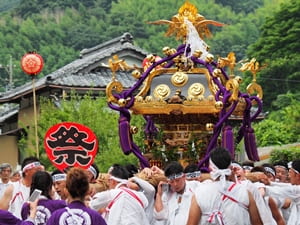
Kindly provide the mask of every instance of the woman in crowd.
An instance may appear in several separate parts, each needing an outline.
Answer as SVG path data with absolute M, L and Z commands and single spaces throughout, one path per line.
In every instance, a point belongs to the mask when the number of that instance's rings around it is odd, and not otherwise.
M 32 194 L 35 189 L 41 190 L 41 194 L 39 198 L 35 222 L 39 225 L 46 224 L 47 221 L 55 210 L 62 208 L 66 206 L 66 202 L 63 200 L 52 200 L 54 192 L 53 191 L 52 187 L 53 183 L 51 175 L 48 172 L 44 171 L 38 171 L 33 175 L 32 182 L 30 190 L 30 195 Z M 27 219 L 30 213 L 30 206 L 28 203 L 24 203 L 21 213 L 22 219 Z
M 83 169 L 79 168 L 71 168 L 68 172 L 67 176 L 66 185 L 67 190 L 69 194 L 68 198 L 69 202 L 68 206 L 61 209 L 55 211 L 47 222 L 48 225 L 59 224 L 63 224 L 92 225 L 106 225 L 106 223 L 102 217 L 99 213 L 87 207 L 84 203 L 85 198 L 89 190 L 89 184 L 88 177 L 86 173 Z

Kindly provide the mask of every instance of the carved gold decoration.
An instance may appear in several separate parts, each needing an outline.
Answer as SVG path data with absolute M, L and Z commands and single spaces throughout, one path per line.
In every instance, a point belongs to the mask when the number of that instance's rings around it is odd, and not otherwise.
M 182 72 L 178 71 L 180 72 L 176 72 L 171 78 L 171 81 L 174 86 L 180 87 L 184 86 L 187 82 L 188 81 L 188 77 L 186 73 Z
M 261 86 L 255 82 L 253 82 L 247 86 L 247 90 L 246 88 L 248 94 L 252 95 L 256 93 L 257 93 L 257 97 L 261 99 L 263 99 L 263 91 Z
M 179 13 L 172 17 L 171 21 L 167 20 L 161 20 L 150 22 L 147 23 L 154 24 L 165 24 L 169 25 L 169 27 L 165 35 L 168 36 L 175 35 L 176 39 L 179 40 L 185 40 L 187 33 L 186 20 L 189 20 L 193 25 L 196 29 L 201 39 L 203 39 L 206 37 L 211 37 L 211 33 L 208 28 L 207 25 L 212 24 L 210 25 L 219 26 L 223 26 L 224 24 L 211 20 L 206 20 L 204 16 L 198 14 L 198 10 L 194 5 L 187 1 L 179 8 L 178 12 Z
M 149 90 L 152 82 L 153 78 L 162 74 L 173 74 L 177 72 L 177 69 L 175 68 L 164 68 L 166 69 L 161 69 L 153 71 L 147 78 L 144 83 L 144 85 L 141 89 L 141 91 L 136 95 L 139 96 L 145 96 Z M 214 94 L 217 92 L 216 85 L 214 85 L 212 80 L 207 69 L 205 68 L 192 68 L 192 69 L 187 72 L 186 72 L 188 76 L 192 73 L 195 74 L 204 74 L 208 82 L 209 87 L 210 91 Z
M 233 78 L 234 79 L 229 79 L 226 84 L 226 86 L 225 84 L 226 90 L 227 90 L 231 92 L 231 95 L 229 99 L 230 102 L 235 101 L 238 99 L 239 87 L 239 85 L 240 77 L 237 77 L 237 79 Z
M 223 67 L 228 66 L 230 69 L 230 77 L 234 77 L 234 70 L 236 63 L 236 59 L 235 54 L 234 52 L 230 52 L 227 56 L 226 58 L 220 57 L 218 59 L 218 68 L 225 68 Z
M 153 93 L 156 98 L 159 99 L 163 99 L 167 98 L 170 94 L 171 91 L 168 85 L 162 84 L 159 85 L 155 88 Z
M 195 99 L 199 96 L 203 95 L 205 93 L 205 89 L 204 85 L 203 85 L 200 83 L 195 83 L 191 85 L 188 90 L 188 99 Z
M 258 60 L 257 62 L 255 58 L 253 58 L 248 62 L 244 63 L 243 62 L 241 67 L 239 70 L 243 72 L 248 71 L 250 71 L 251 72 L 253 76 L 252 83 L 248 85 L 247 90 L 248 93 L 252 95 L 253 94 L 256 92 L 258 97 L 261 99 L 263 98 L 263 91 L 260 85 L 256 83 L 256 73 L 260 71 L 266 67 L 266 65 L 260 66 Z
M 123 91 L 123 85 L 118 81 L 114 79 L 112 80 L 114 81 L 112 81 L 107 85 L 106 90 L 106 95 L 108 100 L 106 100 L 110 103 L 111 102 L 116 103 L 119 101 L 114 97 L 113 92 L 114 91 L 120 92 L 119 93 Z
M 131 67 L 124 61 L 126 60 L 119 59 L 118 55 L 113 55 L 113 57 L 109 59 L 108 64 L 108 65 L 112 72 L 113 78 L 111 79 L 115 80 L 115 72 L 119 70 L 129 70 L 134 68 L 132 67 Z

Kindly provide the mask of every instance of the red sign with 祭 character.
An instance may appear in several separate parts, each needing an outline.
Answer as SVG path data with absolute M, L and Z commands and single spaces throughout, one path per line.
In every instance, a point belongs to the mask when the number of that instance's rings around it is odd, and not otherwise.
M 97 153 L 98 149 L 98 141 L 95 135 L 91 129 L 81 124 L 70 122 L 64 122 L 55 125 L 50 128 L 47 132 L 44 139 L 44 144 L 47 154 L 53 165 L 61 171 L 69 167 L 80 167 L 86 169 L 92 164 Z

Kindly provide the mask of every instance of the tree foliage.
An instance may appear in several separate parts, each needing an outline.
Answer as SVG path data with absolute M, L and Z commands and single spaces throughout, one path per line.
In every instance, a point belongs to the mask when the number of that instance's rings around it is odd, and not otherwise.
M 300 2 L 296 0 L 291 0 L 281 4 L 281 8 L 272 16 L 268 17 L 261 30 L 261 34 L 258 40 L 251 46 L 250 46 L 248 54 L 255 58 L 260 62 L 266 64 L 267 68 L 262 71 L 261 72 L 258 79 L 264 90 L 265 95 L 264 103 L 267 109 L 270 110 L 273 102 L 279 94 L 284 94 L 289 91 L 293 93 L 299 92 L 300 76 L 299 68 L 300 58 L 300 45 L 299 41 L 300 31 Z
M 15 86 L 19 86 L 25 82 L 30 81 L 30 77 L 24 74 L 19 66 L 21 57 L 28 51 L 36 51 L 43 56 L 45 63 L 44 68 L 39 77 L 44 76 L 69 63 L 77 58 L 81 49 L 91 47 L 121 35 L 125 32 L 129 32 L 134 36 L 135 44 L 151 53 L 162 54 L 162 48 L 168 46 L 176 48 L 179 43 L 172 37 L 165 37 L 166 25 L 151 25 L 146 22 L 162 19 L 170 20 L 177 11 L 184 1 L 157 0 L 153 1 L 143 0 L 47 0 L 20 0 L 18 5 L 11 5 L 10 11 L 3 11 L 0 15 L 0 63 L 6 65 L 11 54 L 15 66 L 13 71 Z M 285 117 L 285 121 L 276 118 L 271 115 L 257 127 L 258 140 L 260 144 L 282 143 L 295 140 L 294 136 L 300 132 L 294 132 L 293 128 L 287 126 L 286 123 L 296 122 L 297 115 L 290 113 L 297 111 L 293 107 L 298 104 L 289 97 L 299 95 L 300 74 L 299 69 L 300 58 L 299 54 L 300 46 L 298 39 L 300 30 L 299 16 L 300 12 L 300 2 L 296 0 L 247 0 L 243 1 L 223 0 L 190 0 L 198 9 L 198 13 L 210 19 L 222 22 L 227 25 L 221 28 L 210 26 L 214 39 L 205 40 L 209 45 L 212 53 L 216 56 L 225 57 L 230 51 L 234 51 L 238 60 L 255 57 L 261 64 L 265 63 L 267 67 L 258 74 L 257 81 L 262 86 L 264 93 L 264 111 L 284 110 L 277 114 Z M 0 69 L 1 83 L 0 91 L 4 91 L 8 75 L 4 69 Z M 0 2 L 0 8 L 10 3 L 18 3 L 18 0 L 10 1 L 5 0 Z M 242 75 L 236 69 L 236 75 L 244 76 L 245 81 L 250 81 L 252 76 Z M 277 138 L 274 130 L 280 130 L 281 134 Z M 283 104 L 284 99 L 289 99 L 291 104 Z
M 268 115 L 266 119 L 259 123 L 254 126 L 258 145 L 260 146 L 264 146 L 281 145 L 290 143 L 299 142 L 300 132 L 300 101 L 295 99 L 291 99 L 291 103 L 277 111 L 272 112 Z
M 99 149 L 95 161 L 102 172 L 106 172 L 113 163 L 125 164 L 130 163 L 138 165 L 138 159 L 132 154 L 127 156 L 123 154 L 119 144 L 118 129 L 118 114 L 107 107 L 106 98 L 102 97 L 94 99 L 89 95 L 82 97 L 72 94 L 71 100 L 62 101 L 58 104 L 55 105 L 50 99 L 43 99 L 41 102 L 41 112 L 38 121 L 38 131 L 41 160 L 47 168 L 52 168 L 51 163 L 46 155 L 43 143 L 44 137 L 48 129 L 54 125 L 61 122 L 76 122 L 84 125 L 90 128 L 97 136 L 99 143 Z M 26 152 L 35 152 L 30 147 L 35 141 L 28 139 L 22 139 L 22 150 Z M 141 128 L 143 126 L 144 122 L 143 118 L 137 116 L 133 116 L 131 124 Z M 140 130 L 140 134 L 137 134 L 136 140 L 138 145 L 142 146 L 141 138 L 139 136 L 143 135 Z
M 112 0 L 50 0 L 46 1 L 40 0 L 23 0 L 9 11 L 0 14 L 0 63 L 6 65 L 11 54 L 15 63 L 14 74 L 15 87 L 31 80 L 21 70 L 19 61 L 24 54 L 29 51 L 36 51 L 44 57 L 45 66 L 39 77 L 45 76 L 78 57 L 80 49 L 91 47 L 121 35 L 125 32 L 131 32 L 137 45 L 151 53 L 162 54 L 162 48 L 168 46 L 176 48 L 179 43 L 172 37 L 165 37 L 166 25 L 151 25 L 146 22 L 162 19 L 170 20 L 177 11 L 184 1 L 157 0 L 153 1 L 141 0 L 124 0 L 120 1 Z M 229 8 L 225 8 L 211 1 L 205 0 L 189 1 L 198 8 L 199 13 L 210 19 L 216 20 L 227 24 L 222 28 L 210 27 L 215 38 L 207 40 L 213 54 L 222 56 L 226 56 L 230 51 L 234 50 L 239 60 L 246 57 L 245 52 L 246 47 L 257 39 L 259 35 L 258 27 L 263 23 L 263 19 L 266 15 L 271 14 L 281 0 L 272 0 L 273 4 L 267 4 L 270 0 L 264 0 L 265 4 L 253 13 L 234 12 Z M 2 87 L 0 91 L 4 91 L 6 83 L 2 82 Z M 4 81 L 7 74 L 3 73 L 1 81 Z
M 230 7 L 233 11 L 237 13 L 241 12 L 250 13 L 254 11 L 258 8 L 262 6 L 263 2 L 263 0 L 244 1 L 242 1 L 244 0 L 215 0 L 215 2 L 224 5 L 222 6 L 226 6 Z

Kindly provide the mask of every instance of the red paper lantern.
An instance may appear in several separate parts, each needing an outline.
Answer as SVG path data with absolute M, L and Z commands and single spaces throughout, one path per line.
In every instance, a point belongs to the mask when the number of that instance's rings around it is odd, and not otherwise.
M 43 69 L 44 63 L 43 59 L 39 54 L 35 53 L 28 53 L 24 55 L 21 60 L 21 64 L 22 70 L 26 73 L 30 75 L 37 75 Z

